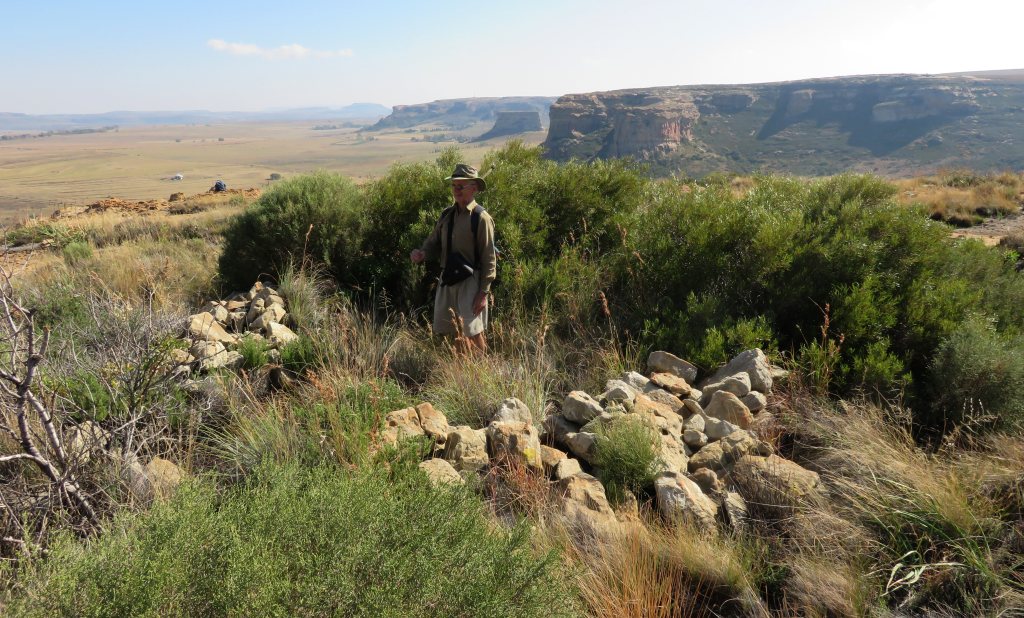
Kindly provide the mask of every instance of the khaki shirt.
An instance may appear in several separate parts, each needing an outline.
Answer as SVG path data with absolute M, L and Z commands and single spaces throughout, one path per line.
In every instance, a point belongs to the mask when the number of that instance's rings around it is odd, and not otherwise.
M 453 248 L 471 263 L 475 258 L 474 243 L 479 249 L 480 262 L 476 269 L 480 291 L 488 292 L 496 276 L 496 261 L 494 241 L 494 226 L 492 217 L 485 211 L 481 212 L 476 238 L 472 238 L 471 215 L 474 208 L 480 208 L 474 200 L 463 210 L 456 205 L 452 211 L 455 218 L 452 239 Z M 445 216 L 438 221 L 433 231 L 424 242 L 421 248 L 429 259 L 439 258 L 443 267 L 448 254 L 447 242 L 449 217 Z

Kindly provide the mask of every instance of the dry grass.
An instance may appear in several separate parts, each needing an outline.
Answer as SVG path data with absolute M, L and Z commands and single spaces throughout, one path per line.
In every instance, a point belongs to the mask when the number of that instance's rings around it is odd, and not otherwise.
M 987 217 L 1006 216 L 1019 213 L 1024 202 L 1024 176 L 1007 172 L 993 175 L 976 175 L 966 172 L 951 171 L 942 173 L 937 176 L 916 178 L 897 182 L 899 199 L 905 204 L 923 206 L 932 218 L 950 223 L 959 227 L 966 227 L 980 223 Z

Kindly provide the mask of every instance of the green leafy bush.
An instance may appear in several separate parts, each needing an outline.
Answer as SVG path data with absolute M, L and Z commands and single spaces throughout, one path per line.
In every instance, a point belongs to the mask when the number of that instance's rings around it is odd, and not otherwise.
M 600 478 L 613 502 L 621 502 L 625 491 L 640 493 L 648 491 L 653 485 L 654 478 L 661 467 L 660 452 L 661 437 L 656 428 L 641 418 L 628 415 L 600 426 L 597 441 L 596 464 L 600 472 Z
M 332 467 L 305 469 L 287 466 L 262 469 L 254 481 L 220 495 L 208 481 L 188 482 L 171 502 L 158 505 L 148 514 L 119 516 L 105 535 L 86 543 L 67 536 L 53 546 L 49 559 L 25 575 L 24 593 L 10 606 L 14 614 L 28 616 L 196 616 L 256 615 L 432 616 L 571 616 L 573 604 L 555 569 L 558 560 L 552 554 L 537 556 L 531 551 L 527 525 L 504 531 L 489 525 L 479 498 L 463 488 L 434 488 L 418 475 L 396 482 L 385 475 L 367 471 L 349 474 Z
M 68 266 L 73 267 L 77 266 L 86 260 L 92 257 L 93 253 L 90 244 L 84 241 L 74 241 L 65 245 L 62 251 L 62 256 Z
M 270 345 L 266 340 L 253 337 L 244 337 L 240 341 L 236 349 L 243 357 L 243 368 L 249 370 L 256 369 L 265 365 L 269 362 L 269 357 Z
M 351 261 L 359 254 L 362 211 L 359 191 L 347 177 L 326 172 L 319 172 L 309 175 L 299 176 L 276 184 L 254 204 L 232 221 L 225 231 L 225 246 L 219 264 L 219 273 L 224 283 L 235 289 L 247 289 L 259 275 L 277 273 L 292 261 L 302 263 L 306 261 L 322 266 L 340 281 L 348 280 Z

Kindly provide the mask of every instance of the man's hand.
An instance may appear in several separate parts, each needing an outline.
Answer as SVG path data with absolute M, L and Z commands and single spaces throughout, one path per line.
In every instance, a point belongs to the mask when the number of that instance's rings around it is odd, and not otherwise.
M 413 263 L 421 263 L 425 258 L 425 253 L 420 249 L 413 249 L 410 255 L 410 258 Z
M 476 294 L 472 308 L 475 315 L 479 315 L 484 309 L 487 305 L 487 293 L 481 291 Z

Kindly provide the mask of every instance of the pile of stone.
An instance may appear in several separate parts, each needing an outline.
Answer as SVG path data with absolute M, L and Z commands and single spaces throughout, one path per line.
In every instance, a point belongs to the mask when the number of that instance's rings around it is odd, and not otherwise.
M 237 349 L 247 338 L 265 340 L 273 352 L 297 338 L 296 334 L 283 323 L 288 315 L 284 300 L 274 288 L 258 282 L 247 292 L 236 292 L 224 300 L 207 302 L 199 312 L 187 318 L 185 342 L 186 349 L 173 351 L 172 356 L 176 374 L 186 377 L 194 372 L 204 372 L 221 368 L 236 370 L 242 366 L 244 358 Z
M 383 438 L 390 444 L 411 436 L 426 436 L 435 442 L 434 457 L 420 465 L 435 482 L 458 482 L 493 465 L 513 461 L 548 477 L 559 511 L 571 522 L 599 532 L 617 529 L 620 522 L 609 504 L 596 467 L 599 438 L 605 428 L 624 419 L 641 419 L 655 430 L 660 471 L 654 483 L 656 507 L 670 520 L 683 519 L 703 528 L 731 526 L 742 531 L 747 519 L 747 498 L 764 504 L 795 505 L 819 492 L 819 475 L 775 454 L 771 446 L 758 437 L 759 426 L 770 426 L 770 414 L 765 411 L 774 381 L 786 373 L 770 365 L 762 351 L 748 349 L 694 388 L 698 371 L 693 365 L 668 353 L 655 351 L 648 359 L 648 376 L 631 371 L 606 383 L 606 391 L 595 397 L 577 390 L 567 395 L 559 412 L 547 415 L 538 431 L 529 408 L 516 398 L 502 401 L 486 428 L 450 427 L 444 416 L 427 403 L 388 414 Z

